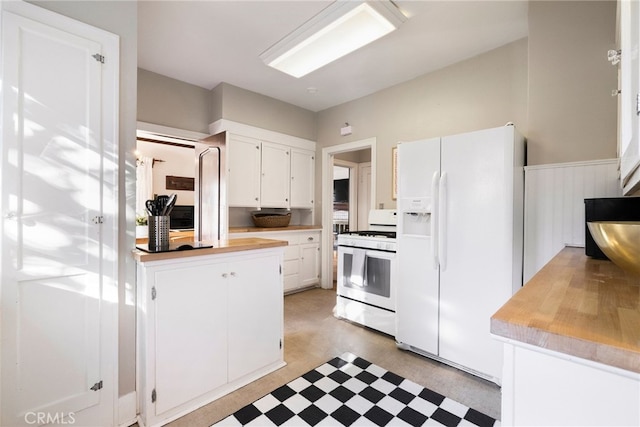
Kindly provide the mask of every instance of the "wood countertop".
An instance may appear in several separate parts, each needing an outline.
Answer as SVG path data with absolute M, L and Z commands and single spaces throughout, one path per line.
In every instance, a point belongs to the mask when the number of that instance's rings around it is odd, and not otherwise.
M 593 259 L 586 256 L 583 248 L 565 248 L 557 255 L 491 317 L 491 333 L 499 336 L 634 372 L 640 373 L 640 279 L 625 272 L 610 261 Z
M 134 259 L 138 262 L 144 262 L 182 258 L 198 256 L 210 255 L 258 249 L 263 249 L 276 247 L 287 246 L 289 242 L 280 240 L 256 238 L 238 238 L 236 239 L 222 240 L 207 243 L 214 245 L 212 248 L 207 248 L 179 251 L 155 253 L 150 253 L 135 249 L 132 252 Z
M 229 227 L 229 233 L 259 232 L 291 231 L 312 230 L 320 230 L 323 228 L 320 226 L 310 225 L 291 225 L 293 226 L 281 227 L 253 227 L 249 226 L 245 227 Z

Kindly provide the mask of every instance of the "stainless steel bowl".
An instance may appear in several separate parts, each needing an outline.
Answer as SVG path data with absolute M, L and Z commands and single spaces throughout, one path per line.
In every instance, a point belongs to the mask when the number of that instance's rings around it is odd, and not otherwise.
M 640 221 L 597 221 L 595 222 L 588 222 L 588 227 L 595 242 L 609 259 L 624 270 L 636 275 L 640 276 Z

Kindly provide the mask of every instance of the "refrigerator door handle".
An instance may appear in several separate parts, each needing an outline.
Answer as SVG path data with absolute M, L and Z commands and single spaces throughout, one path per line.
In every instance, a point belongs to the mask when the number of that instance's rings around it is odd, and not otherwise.
M 433 255 L 433 268 L 437 269 L 439 264 L 438 253 L 438 242 L 437 225 L 438 221 L 439 197 L 438 191 L 440 174 L 439 171 L 435 171 L 432 178 L 432 185 L 431 192 L 432 196 L 431 217 L 430 231 L 431 237 L 431 252 Z
M 437 235 L 438 243 L 438 258 L 441 272 L 446 270 L 446 230 L 447 200 L 447 172 L 442 172 L 439 184 L 438 199 L 438 237 Z

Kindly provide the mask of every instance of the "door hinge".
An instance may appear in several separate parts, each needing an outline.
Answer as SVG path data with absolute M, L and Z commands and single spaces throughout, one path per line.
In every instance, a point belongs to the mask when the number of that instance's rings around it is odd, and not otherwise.
M 280 339 L 279 344 L 279 348 L 282 349 L 282 339 Z
M 90 389 L 90 390 L 95 391 L 97 391 L 103 388 L 103 381 L 101 380 L 93 385 Z
M 282 265 L 279 265 L 279 274 L 282 274 Z
M 157 294 L 157 292 L 155 286 L 151 288 L 151 294 L 152 300 L 156 300 Z
M 104 222 L 104 217 L 102 216 L 96 216 L 92 218 L 92 222 L 95 224 L 103 224 Z
M 97 61 L 103 64 L 105 63 L 105 57 L 102 55 L 97 53 L 91 56 Z
M 157 399 L 157 395 L 155 387 L 152 391 L 151 395 L 151 399 L 152 403 L 155 403 Z

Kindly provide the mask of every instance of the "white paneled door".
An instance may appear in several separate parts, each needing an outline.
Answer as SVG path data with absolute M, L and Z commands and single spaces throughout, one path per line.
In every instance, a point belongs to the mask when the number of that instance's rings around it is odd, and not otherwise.
M 115 339 L 117 291 L 115 286 L 117 211 L 117 161 L 114 94 L 104 97 L 106 84 L 112 84 L 109 90 L 117 89 L 117 38 L 82 24 L 22 3 L 2 6 L 2 151 L 1 174 L 2 189 L 1 294 L 2 384 L 1 401 L 2 425 L 76 424 L 113 425 L 117 343 Z

